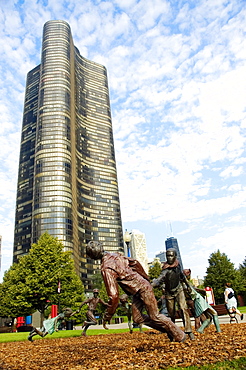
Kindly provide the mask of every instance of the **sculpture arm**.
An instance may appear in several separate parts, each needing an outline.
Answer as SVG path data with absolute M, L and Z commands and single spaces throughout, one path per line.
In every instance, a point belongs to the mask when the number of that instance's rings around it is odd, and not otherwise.
M 191 285 L 186 277 L 182 271 L 180 274 L 180 279 L 183 284 L 185 284 L 186 287 L 189 294 L 193 293 L 192 292 Z
M 167 270 L 163 270 L 159 276 L 158 278 L 152 280 L 154 281 L 151 283 L 152 287 L 158 287 L 165 282 L 165 278 L 166 276 Z
M 77 309 L 75 313 L 79 313 L 80 310 L 83 305 L 89 303 L 90 299 L 86 299 L 88 300 L 83 301 L 80 305 L 78 309 Z
M 100 303 L 106 306 L 108 306 L 110 305 L 101 299 L 99 299 L 99 303 Z
M 103 270 L 102 269 L 102 274 L 105 285 L 109 299 L 109 303 L 107 304 L 108 306 L 104 314 L 103 319 L 105 321 L 109 321 L 112 317 L 116 310 L 118 306 L 119 300 L 119 296 L 118 285 L 116 280 L 118 275 L 117 274 L 114 270 L 107 268 Z
M 73 312 L 72 313 L 70 316 L 71 317 L 78 313 L 78 310 L 77 310 Z

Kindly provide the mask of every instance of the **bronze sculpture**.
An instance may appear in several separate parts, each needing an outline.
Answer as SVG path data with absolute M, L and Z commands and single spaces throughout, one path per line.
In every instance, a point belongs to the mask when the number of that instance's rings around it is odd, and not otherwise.
M 86 315 L 87 321 L 84 321 L 82 328 L 83 330 L 82 335 L 86 336 L 86 332 L 90 325 L 96 325 L 97 323 L 97 321 L 94 315 L 95 313 L 96 308 L 99 303 L 104 304 L 102 305 L 108 306 L 108 303 L 104 302 L 100 297 L 99 299 L 99 291 L 98 289 L 94 289 L 93 292 L 93 297 L 87 299 L 81 303 L 79 309 L 75 312 L 78 313 L 83 305 L 87 304 L 88 306 L 88 310 L 86 313 Z M 106 326 L 105 329 L 108 329 Z
M 190 339 L 194 340 L 194 334 L 192 333 L 191 322 L 188 308 L 186 302 L 184 291 L 182 283 L 183 282 L 189 287 L 188 282 L 183 273 L 177 259 L 177 254 L 175 248 L 169 248 L 166 253 L 167 262 L 163 263 L 162 271 L 159 277 L 153 280 L 152 285 L 154 287 L 163 286 L 163 289 L 165 289 L 165 293 L 167 309 L 169 315 L 172 321 L 175 322 L 176 307 L 176 303 L 177 303 L 182 312 L 182 316 L 184 324 L 185 330 L 184 328 L 185 333 L 189 335 Z
M 204 290 L 197 288 L 193 287 L 190 281 L 191 269 L 186 269 L 182 271 L 188 280 L 189 284 L 189 288 L 184 286 L 185 294 L 189 301 L 193 303 L 192 308 L 192 312 L 195 318 L 195 327 L 198 333 L 203 333 L 204 329 L 210 325 L 213 321 L 217 332 L 221 332 L 218 316 L 216 310 L 210 305 L 209 305 L 205 299 L 200 293 L 204 294 Z M 200 318 L 202 322 L 200 325 Z
M 109 305 L 106 310 L 103 317 L 103 326 L 105 327 L 106 323 L 109 322 L 115 312 L 119 302 L 119 294 L 118 283 L 127 295 L 133 295 L 132 308 L 133 320 L 138 324 L 144 324 L 162 332 L 167 333 L 170 339 L 175 341 L 182 342 L 186 339 L 185 333 L 170 320 L 170 319 L 159 313 L 156 300 L 154 295 L 152 286 L 149 282 L 148 277 L 140 263 L 136 260 L 124 256 L 118 253 L 108 253 L 104 251 L 102 243 L 94 241 L 90 241 L 87 245 L 86 250 L 88 256 L 92 259 L 101 260 L 101 271 L 109 299 Z M 143 314 L 143 309 L 145 308 L 148 314 L 148 315 Z
M 201 315 L 197 316 L 197 314 L 195 310 L 195 306 L 194 301 L 191 296 L 191 292 L 190 288 L 189 291 L 187 287 L 184 283 L 183 285 L 184 291 L 187 304 L 187 305 L 191 312 L 195 320 L 195 328 L 196 330 L 199 329 L 202 324 L 207 318 L 203 312 Z M 193 286 L 192 285 L 190 281 L 191 277 L 191 270 L 189 269 L 184 269 L 183 272 L 187 279 L 189 283 L 189 285 Z M 201 289 L 195 288 L 196 291 L 202 295 L 206 295 L 205 290 Z
M 30 332 L 28 336 L 28 340 L 32 342 L 33 340 L 33 336 L 38 335 L 42 337 L 44 337 L 48 334 L 52 334 L 55 332 L 53 331 L 58 331 L 58 328 L 61 322 L 66 318 L 73 316 L 76 312 L 73 312 L 71 308 L 65 308 L 62 313 L 53 318 L 45 320 L 41 329 L 33 328 L 34 329 Z

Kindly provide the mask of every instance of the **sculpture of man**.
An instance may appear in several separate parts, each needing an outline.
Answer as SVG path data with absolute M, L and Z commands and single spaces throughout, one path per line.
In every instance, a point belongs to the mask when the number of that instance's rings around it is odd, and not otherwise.
M 87 321 L 84 321 L 82 328 L 83 330 L 82 335 L 85 336 L 86 336 L 86 332 L 90 325 L 96 325 L 97 323 L 97 321 L 94 315 L 95 313 L 96 308 L 99 303 L 104 304 L 102 305 L 108 306 L 108 303 L 104 302 L 100 297 L 99 299 L 99 291 L 98 289 L 94 289 L 93 292 L 93 297 L 91 298 L 89 298 L 82 302 L 79 308 L 76 312 L 79 313 L 80 310 L 83 305 L 87 304 L 88 306 L 88 310 L 86 313 L 86 315 Z M 104 328 L 107 329 L 107 327 Z
M 133 295 L 132 308 L 133 320 L 138 324 L 144 324 L 162 332 L 167 333 L 170 339 L 180 342 L 184 341 L 186 337 L 184 332 L 171 321 L 170 319 L 159 313 L 153 290 L 148 280 L 148 276 L 141 265 L 138 261 L 124 256 L 118 253 L 108 253 L 104 251 L 103 246 L 100 242 L 92 241 L 87 244 L 86 251 L 88 256 L 92 259 L 97 260 L 101 260 L 101 271 L 109 299 L 109 305 L 106 310 L 103 317 L 103 325 L 105 326 L 109 321 L 115 312 L 119 302 L 119 294 L 118 283 L 127 295 Z M 146 315 L 142 313 L 144 306 L 148 314 Z
M 166 253 L 167 262 L 163 263 L 162 271 L 159 277 L 153 280 L 152 285 L 154 287 L 160 286 L 164 284 L 165 290 L 166 301 L 168 313 L 172 321 L 175 322 L 175 307 L 177 303 L 182 312 L 185 329 L 185 334 L 186 332 L 193 341 L 195 335 L 192 333 L 191 322 L 188 308 L 187 306 L 184 292 L 182 282 L 186 283 L 187 287 L 189 285 L 182 271 L 177 258 L 177 254 L 175 248 L 169 248 Z

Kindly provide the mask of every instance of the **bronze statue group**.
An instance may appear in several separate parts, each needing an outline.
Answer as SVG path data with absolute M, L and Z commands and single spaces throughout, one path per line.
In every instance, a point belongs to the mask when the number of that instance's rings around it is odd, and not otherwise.
M 101 272 L 106 289 L 109 298 L 107 304 L 99 297 L 99 289 L 94 289 L 92 298 L 89 298 L 82 302 L 78 310 L 74 312 L 69 308 L 65 308 L 61 314 L 54 318 L 45 320 L 41 329 L 33 328 L 28 337 L 31 342 L 33 337 L 38 334 L 43 337 L 57 330 L 61 321 L 79 312 L 82 306 L 86 304 L 88 308 L 82 328 L 82 335 L 86 336 L 86 332 L 89 326 L 98 324 L 94 313 L 99 302 L 106 307 L 102 321 L 104 329 L 108 329 L 107 325 L 110 321 L 116 310 L 119 305 L 126 310 L 126 314 L 128 318 L 128 324 L 130 332 L 132 332 L 132 321 L 137 324 L 142 332 L 142 324 L 161 332 L 166 333 L 171 341 L 183 342 L 188 338 L 194 341 L 195 337 L 192 331 L 189 309 L 195 318 L 195 329 L 200 333 L 213 322 L 217 332 L 221 332 L 217 312 L 210 306 L 199 292 L 190 284 L 190 270 L 181 271 L 175 249 L 171 248 L 166 251 L 167 261 L 163 264 L 162 271 L 159 277 L 150 282 L 148 276 L 139 262 L 131 258 L 122 255 L 118 253 L 109 253 L 104 250 L 103 246 L 100 242 L 92 241 L 87 244 L 86 251 L 88 256 L 92 259 L 101 261 Z M 162 287 L 169 317 L 160 312 L 158 306 L 153 289 L 155 287 Z M 176 308 L 178 304 L 183 321 L 184 331 L 175 324 Z M 120 296 L 119 292 L 118 285 L 122 288 L 125 293 Z M 127 298 L 131 296 L 131 302 Z

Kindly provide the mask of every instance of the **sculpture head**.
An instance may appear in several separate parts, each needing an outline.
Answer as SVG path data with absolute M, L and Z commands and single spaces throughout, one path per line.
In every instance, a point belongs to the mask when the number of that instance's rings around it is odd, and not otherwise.
M 63 312 L 65 316 L 66 317 L 72 316 L 71 315 L 73 312 L 71 308 L 67 307 L 63 309 Z
M 86 249 L 86 253 L 88 257 L 95 260 L 102 259 L 104 252 L 103 246 L 101 242 L 93 241 L 91 241 L 87 244 Z
M 169 248 L 166 252 L 167 263 L 170 265 L 172 265 L 175 261 L 177 257 L 177 253 L 175 249 L 173 248 Z
M 191 277 L 191 270 L 189 269 L 184 269 L 183 272 L 185 276 L 189 281 Z
M 128 302 L 128 295 L 126 294 L 122 294 L 122 296 L 121 294 L 119 298 L 121 303 L 125 303 Z
M 99 290 L 97 289 L 93 289 L 94 298 L 95 296 L 96 298 L 99 294 Z

